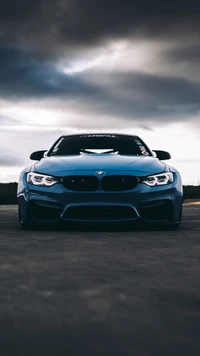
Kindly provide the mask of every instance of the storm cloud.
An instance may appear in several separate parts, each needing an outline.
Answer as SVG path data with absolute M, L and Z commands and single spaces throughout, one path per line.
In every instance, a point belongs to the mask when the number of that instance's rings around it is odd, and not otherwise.
M 56 63 L 40 61 L 30 54 L 28 50 L 22 50 L 6 46 L 0 46 L 0 93 L 2 97 L 7 97 L 18 98 L 22 97 L 37 98 L 45 97 L 78 95 L 83 94 L 92 96 L 95 90 L 95 88 L 78 78 L 74 78 L 64 75 L 56 68 Z
M 19 157 L 14 156 L 12 151 L 8 152 L 7 152 L 5 148 L 0 152 L 0 166 L 3 167 L 17 167 L 19 166 L 27 163 L 26 159 Z
M 191 81 L 184 78 L 156 75 L 137 71 L 125 72 L 118 70 L 118 72 L 112 71 L 109 74 L 109 81 L 107 72 L 80 73 L 79 75 L 68 75 L 62 72 L 55 61 L 40 61 L 36 58 L 27 50 L 21 50 L 3 45 L 0 49 L 0 94 L 2 98 L 13 100 L 25 99 L 29 100 L 38 99 L 56 100 L 60 102 L 60 109 L 67 110 L 74 100 L 73 109 L 81 107 L 81 111 L 84 110 L 94 114 L 95 121 L 95 111 L 98 117 L 98 112 L 128 119 L 146 119 L 161 120 L 165 118 L 179 120 L 186 119 L 190 116 L 198 113 L 200 109 L 199 95 L 200 93 L 200 83 Z M 7 123 L 14 124 L 14 118 L 8 118 Z M 5 117 L 0 116 L 0 122 L 5 122 Z
M 0 4 L 0 124 L 1 146 L 0 167 L 16 165 L 21 166 L 28 155 L 24 153 L 41 147 L 44 142 L 49 146 L 58 135 L 75 131 L 102 130 L 117 128 L 121 131 L 139 128 L 153 136 L 161 127 L 164 134 L 172 135 L 172 129 L 176 129 L 178 133 L 187 131 L 189 141 L 200 140 L 197 131 L 200 126 L 200 3 L 191 1 L 188 3 L 177 0 L 170 2 L 151 1 L 87 0 L 19 0 L 15 2 L 2 0 Z M 17 151 L 10 146 L 14 140 L 18 140 Z M 180 147 L 185 147 L 183 139 Z M 9 153 L 7 149 L 7 142 L 9 142 Z M 181 161 L 182 157 L 177 157 L 177 161 Z
M 16 99 L 25 98 L 55 98 L 66 100 L 73 98 L 80 99 L 81 103 L 85 100 L 87 105 L 99 102 L 102 109 L 115 114 L 123 112 L 125 116 L 133 116 L 160 115 L 161 107 L 186 104 L 190 107 L 199 104 L 199 83 L 194 83 L 195 73 L 190 77 L 191 68 L 186 68 L 186 62 L 198 69 L 199 63 L 199 56 L 200 4 L 195 2 L 193 6 L 178 0 L 162 3 L 158 1 L 133 1 L 103 0 L 99 1 L 85 0 L 32 0 L 28 1 L 20 0 L 16 3 L 9 1 L 2 0 L 0 6 L 0 94 L 2 98 Z M 128 40 L 128 47 L 134 48 L 141 39 L 145 39 L 147 48 L 151 45 L 152 40 L 165 41 L 172 44 L 168 48 L 157 54 L 157 58 L 150 59 L 140 68 L 130 68 L 124 71 L 119 64 L 114 68 L 114 72 L 103 73 L 101 65 L 95 73 L 89 70 L 91 65 L 86 64 L 86 71 L 72 74 L 62 69 L 73 67 L 73 63 L 82 61 L 94 63 L 100 56 L 99 51 L 104 52 L 106 46 L 121 40 Z M 122 58 L 125 68 L 127 59 L 130 55 L 138 57 L 138 61 L 143 61 L 145 54 L 127 52 L 127 56 Z M 102 79 L 108 75 L 112 81 L 106 86 Z M 152 71 L 153 66 L 157 67 L 159 72 Z M 111 52 L 107 57 L 106 62 L 110 61 Z M 167 66 L 171 68 L 171 76 L 167 70 Z M 119 95 L 122 91 L 130 95 Z M 114 88 L 118 89 L 116 97 Z M 183 70 L 181 75 L 180 62 Z
M 148 1 L 123 1 L 123 3 L 119 0 L 99 0 L 95 1 L 91 0 L 32 0 L 28 1 L 20 0 L 15 3 L 8 1 L 2 0 L 0 7 L 0 30 L 2 42 L 16 42 L 26 45 L 31 45 L 45 53 L 44 49 L 48 52 L 62 50 L 70 47 L 94 45 L 105 40 L 110 39 L 128 36 L 155 36 L 153 37 L 167 36 L 175 31 L 178 33 L 196 32 L 199 28 L 200 4 L 192 1 L 189 3 L 176 0 L 172 2 Z

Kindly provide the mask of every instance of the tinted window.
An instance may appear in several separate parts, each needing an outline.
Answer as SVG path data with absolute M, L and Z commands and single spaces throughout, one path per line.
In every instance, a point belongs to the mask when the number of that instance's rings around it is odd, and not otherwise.
M 88 135 L 64 136 L 59 139 L 50 150 L 48 155 L 75 155 L 83 153 L 117 153 L 123 155 L 152 155 L 150 150 L 148 148 L 140 138 L 135 136 L 113 135 L 104 135 L 99 134 L 95 135 Z

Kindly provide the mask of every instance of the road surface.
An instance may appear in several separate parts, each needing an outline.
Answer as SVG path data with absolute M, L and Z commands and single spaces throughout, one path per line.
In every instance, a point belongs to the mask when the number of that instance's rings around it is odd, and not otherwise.
M 105 355 L 114 356 L 156 356 L 200 355 L 200 205 L 185 205 L 183 211 L 183 221 L 180 228 L 174 231 L 132 231 L 113 227 L 109 229 L 101 228 L 84 229 L 79 226 L 69 231 L 21 231 L 17 221 L 17 208 L 13 206 L 0 206 L 0 356 L 34 356 L 39 355 L 62 356 L 101 356 Z

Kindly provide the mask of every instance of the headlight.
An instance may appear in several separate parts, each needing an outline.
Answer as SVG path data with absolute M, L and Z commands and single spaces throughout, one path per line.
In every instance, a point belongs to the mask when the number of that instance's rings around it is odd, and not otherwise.
M 173 173 L 169 172 L 164 172 L 164 173 L 148 176 L 142 179 L 142 183 L 144 183 L 151 187 L 160 185 L 164 185 L 172 183 L 174 180 L 174 178 Z
M 41 174 L 33 172 L 31 172 L 27 174 L 27 182 L 34 185 L 43 186 L 47 186 L 49 187 L 57 183 L 59 183 L 60 179 L 55 177 Z

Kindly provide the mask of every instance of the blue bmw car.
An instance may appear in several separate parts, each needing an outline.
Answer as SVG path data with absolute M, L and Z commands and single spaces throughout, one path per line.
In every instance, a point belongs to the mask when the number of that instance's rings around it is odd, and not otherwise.
M 181 178 L 179 172 L 162 161 L 172 158 L 167 151 L 151 151 L 139 136 L 116 134 L 92 134 L 84 134 L 63 136 L 58 139 L 48 151 L 37 151 L 32 153 L 30 158 L 36 162 L 22 171 L 19 178 L 18 191 L 19 221 L 23 228 L 32 227 L 37 224 L 45 224 L 79 222 L 139 222 L 143 224 L 161 224 L 177 227 L 181 220 L 183 194 Z

